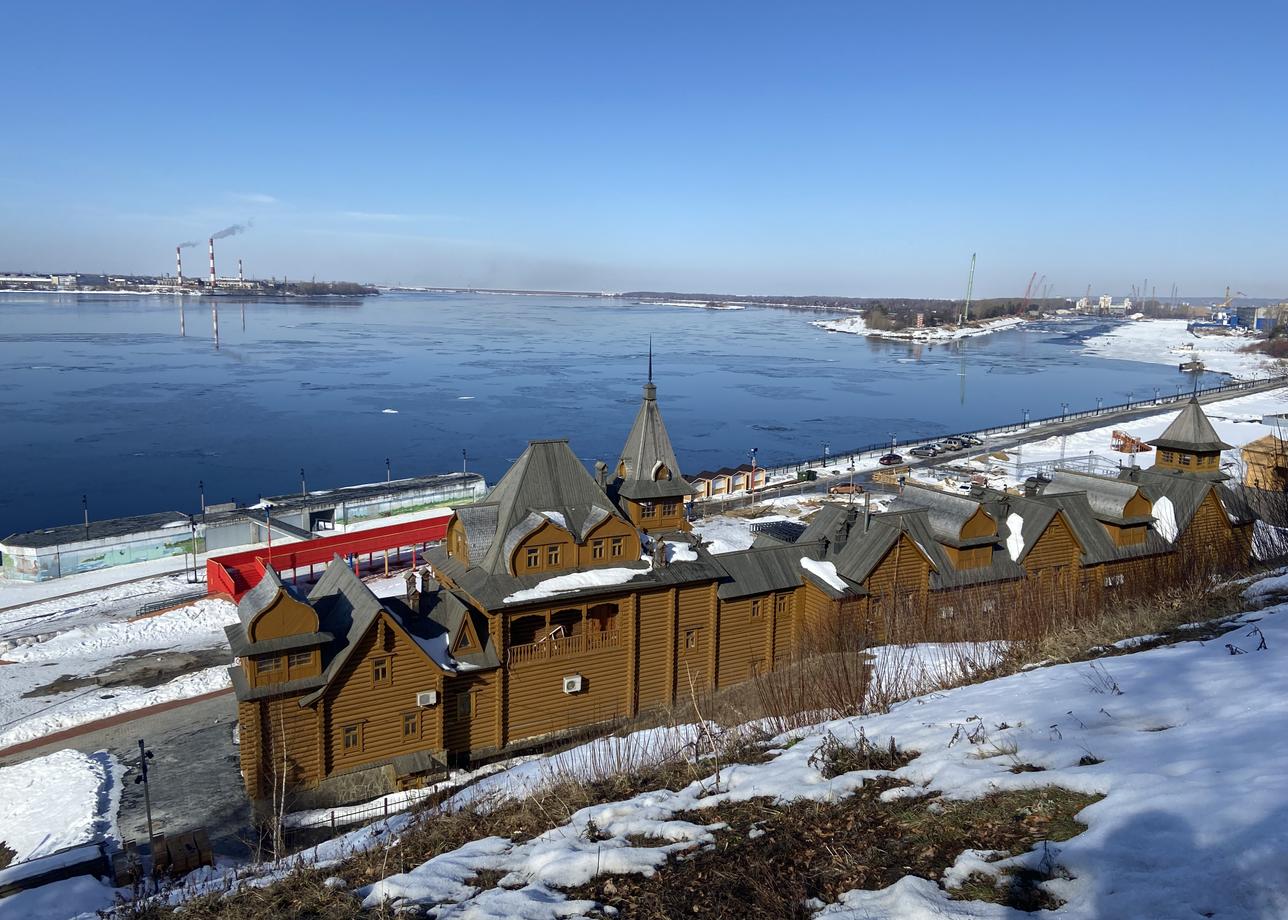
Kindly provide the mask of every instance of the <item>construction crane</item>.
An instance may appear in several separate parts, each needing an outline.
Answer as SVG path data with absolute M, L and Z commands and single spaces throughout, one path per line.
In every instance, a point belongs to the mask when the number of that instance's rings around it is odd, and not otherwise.
M 973 290 L 973 278 L 975 270 L 976 260 L 976 253 L 972 253 L 972 256 L 968 278 L 968 282 L 964 310 L 962 316 L 962 323 L 969 322 L 969 311 Z
M 1030 304 L 1035 281 L 1037 277 L 1036 270 L 1031 276 L 1025 291 L 1021 310 L 1021 314 L 1026 313 Z
M 1248 296 L 1243 292 L 1236 290 L 1232 296 L 1231 289 L 1227 284 L 1225 291 L 1225 299 L 1217 309 L 1225 310 L 1230 306 L 1234 298 L 1240 296 Z

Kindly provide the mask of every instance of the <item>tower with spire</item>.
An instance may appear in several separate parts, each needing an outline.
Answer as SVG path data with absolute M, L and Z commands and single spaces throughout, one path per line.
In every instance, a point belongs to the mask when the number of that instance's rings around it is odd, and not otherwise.
M 689 529 L 685 514 L 684 501 L 694 491 L 683 477 L 658 405 L 656 387 L 653 381 L 653 365 L 652 344 L 650 339 L 648 359 L 648 377 L 643 389 L 643 399 L 615 469 L 612 490 L 619 507 L 637 527 L 653 533 Z
M 1221 452 L 1232 448 L 1221 440 L 1195 397 L 1192 397 L 1160 437 L 1147 442 L 1157 450 L 1154 471 L 1188 475 L 1211 480 L 1223 480 L 1228 478 L 1220 469 Z

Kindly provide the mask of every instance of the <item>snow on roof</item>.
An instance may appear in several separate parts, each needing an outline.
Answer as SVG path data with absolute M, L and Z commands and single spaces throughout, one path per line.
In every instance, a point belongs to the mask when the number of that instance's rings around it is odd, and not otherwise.
M 1153 504 L 1152 513 L 1155 519 L 1155 526 L 1158 533 L 1169 542 L 1174 542 L 1178 534 L 1178 528 L 1174 505 L 1168 497 L 1164 496 L 1160 498 Z
M 1006 548 L 1012 561 L 1017 561 L 1022 554 L 1025 546 L 1022 531 L 1024 523 L 1023 516 L 1013 512 L 1007 516 L 1006 523 L 1009 533 L 1006 542 Z
M 520 590 L 503 598 L 503 603 L 517 603 L 555 596 L 562 593 L 589 588 L 624 584 L 639 576 L 651 572 L 651 564 L 642 568 L 631 568 L 619 567 L 596 569 L 583 572 L 575 572 L 546 579 L 531 588 Z
M 539 513 L 558 526 L 566 530 L 568 529 L 566 518 L 562 513 L 555 511 L 540 511 Z
M 848 589 L 848 584 L 839 576 L 835 564 L 829 561 L 818 561 L 803 556 L 800 560 L 801 566 L 834 589 L 843 591 Z

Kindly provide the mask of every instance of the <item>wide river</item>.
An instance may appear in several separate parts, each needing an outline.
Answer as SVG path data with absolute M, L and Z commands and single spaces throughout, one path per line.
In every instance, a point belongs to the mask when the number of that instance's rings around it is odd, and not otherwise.
M 1081 408 L 1192 383 L 1172 366 L 1108 360 L 1081 353 L 1080 340 L 1104 325 L 1091 320 L 1042 324 L 953 344 L 918 348 L 823 331 L 809 324 L 825 315 L 776 309 L 714 310 L 595 297 L 390 294 L 347 303 L 219 299 L 219 347 L 212 336 L 211 300 L 185 299 L 186 336 L 180 337 L 180 301 L 170 297 L 0 294 L 0 538 L 11 532 L 80 521 L 82 494 L 94 519 L 161 510 L 195 511 L 203 481 L 208 502 L 256 498 L 298 490 L 303 467 L 310 490 L 385 479 L 387 457 L 395 477 L 459 470 L 464 449 L 469 467 L 494 481 L 532 438 L 567 437 L 581 458 L 614 462 L 637 409 L 651 335 L 660 402 L 684 472 L 740 463 L 755 446 L 762 466 L 882 440 L 976 428 L 1060 412 L 1061 401 Z

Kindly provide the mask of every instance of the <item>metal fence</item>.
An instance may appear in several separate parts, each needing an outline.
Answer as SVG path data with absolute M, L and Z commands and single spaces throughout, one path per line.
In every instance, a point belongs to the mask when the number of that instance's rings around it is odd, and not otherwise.
M 207 596 L 207 589 L 203 587 L 196 590 L 187 592 L 144 604 L 138 608 L 137 615 L 141 616 L 199 600 Z

